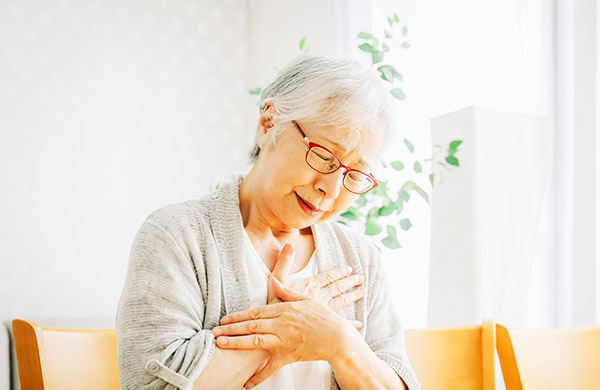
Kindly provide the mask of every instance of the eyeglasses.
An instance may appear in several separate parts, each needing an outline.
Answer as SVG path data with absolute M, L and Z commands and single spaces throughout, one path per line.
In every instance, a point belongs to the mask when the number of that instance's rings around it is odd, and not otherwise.
M 372 174 L 367 174 L 358 170 L 352 169 L 343 164 L 336 155 L 326 148 L 314 142 L 310 142 L 302 129 L 294 119 L 292 122 L 300 133 L 305 141 L 308 142 L 308 150 L 305 159 L 307 164 L 316 171 L 323 174 L 330 174 L 343 167 L 345 171 L 343 175 L 343 186 L 349 191 L 356 194 L 362 194 L 367 192 L 379 185 Z

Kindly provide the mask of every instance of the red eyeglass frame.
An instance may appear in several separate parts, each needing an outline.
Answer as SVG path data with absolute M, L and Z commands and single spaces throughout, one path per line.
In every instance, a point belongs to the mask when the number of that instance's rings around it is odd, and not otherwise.
M 342 183 L 344 187 L 348 191 L 358 195 L 366 193 L 378 186 L 378 182 L 375 178 L 372 173 L 368 174 L 362 171 L 355 169 L 350 168 L 341 162 L 341 160 L 331 151 L 327 148 L 319 144 L 310 141 L 298 123 L 294 119 L 290 122 L 292 122 L 300 133 L 303 138 L 308 144 L 309 148 L 306 154 L 305 159 L 307 165 L 316 171 L 322 174 L 330 174 L 335 172 L 343 167 L 346 171 L 344 172 L 343 177 Z M 339 164 L 339 166 L 334 170 L 330 172 L 322 172 L 318 170 L 311 166 L 308 162 L 308 155 L 313 147 L 319 147 L 325 150 L 335 157 Z M 373 181 L 373 186 L 366 191 L 362 192 L 356 192 L 348 189 L 344 183 L 347 174 L 352 171 L 358 172 L 366 176 L 371 178 Z

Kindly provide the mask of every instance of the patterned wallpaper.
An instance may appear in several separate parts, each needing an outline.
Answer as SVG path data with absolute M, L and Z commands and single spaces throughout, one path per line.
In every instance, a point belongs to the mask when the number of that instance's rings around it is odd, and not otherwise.
M 134 235 L 145 217 L 154 209 L 201 195 L 217 182 L 229 179 L 232 172 L 246 169 L 248 151 L 254 136 L 257 98 L 249 96 L 248 67 L 248 1 L 190 1 L 90 0 L 0 1 L 0 316 L 4 319 L 20 316 L 32 318 L 65 317 L 113 317 L 125 274 L 128 253 Z

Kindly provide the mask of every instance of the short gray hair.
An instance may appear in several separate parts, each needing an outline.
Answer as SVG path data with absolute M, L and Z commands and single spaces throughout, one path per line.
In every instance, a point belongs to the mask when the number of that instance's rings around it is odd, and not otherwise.
M 341 57 L 329 57 L 312 54 L 301 54 L 288 63 L 262 91 L 260 97 L 259 115 L 263 113 L 267 102 L 274 105 L 273 128 L 270 132 L 273 137 L 280 133 L 284 124 L 292 120 L 316 123 L 324 125 L 331 125 L 368 135 L 370 128 L 376 125 L 383 125 L 383 137 L 386 142 L 396 125 L 396 113 L 391 95 L 378 71 L 371 69 L 352 59 Z M 256 141 L 250 156 L 253 162 L 261 151 Z

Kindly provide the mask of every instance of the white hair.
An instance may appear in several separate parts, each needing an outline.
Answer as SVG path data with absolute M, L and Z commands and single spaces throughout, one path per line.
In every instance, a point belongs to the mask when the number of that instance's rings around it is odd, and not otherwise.
M 376 70 L 366 67 L 356 60 L 342 57 L 329 57 L 312 54 L 302 54 L 295 58 L 281 70 L 261 93 L 260 100 L 259 115 L 263 113 L 267 103 L 273 104 L 274 112 L 272 121 L 273 127 L 269 133 L 274 137 L 283 130 L 283 126 L 293 120 L 324 125 L 331 125 L 350 132 L 355 132 L 368 137 L 382 136 L 386 145 L 396 124 L 396 113 L 389 89 Z M 258 156 L 260 149 L 256 142 L 250 156 L 254 162 Z M 383 134 L 374 134 L 373 128 L 381 128 Z

